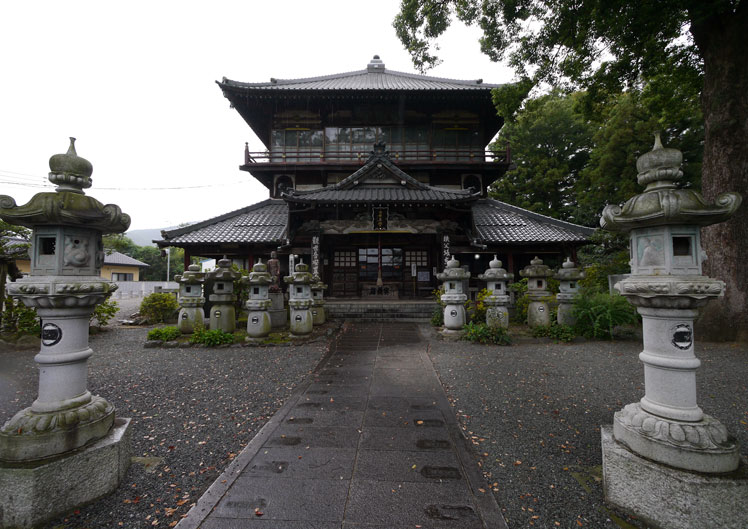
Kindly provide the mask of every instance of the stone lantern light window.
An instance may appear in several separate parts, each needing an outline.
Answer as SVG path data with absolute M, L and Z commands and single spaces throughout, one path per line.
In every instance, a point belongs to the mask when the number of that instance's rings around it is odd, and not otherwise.
M 259 295 L 259 290 L 261 290 L 257 287 L 254 287 L 253 290 L 253 294 L 255 295 Z
M 218 283 L 216 286 L 217 290 L 223 290 L 224 288 L 224 284 L 222 283 Z
M 190 286 L 187 286 L 185 287 L 186 293 L 191 293 L 191 288 Z
M 537 280 L 537 288 L 543 288 L 543 281 L 541 280 Z
M 54 255 L 56 248 L 56 239 L 53 237 L 41 237 L 40 240 L 40 255 Z

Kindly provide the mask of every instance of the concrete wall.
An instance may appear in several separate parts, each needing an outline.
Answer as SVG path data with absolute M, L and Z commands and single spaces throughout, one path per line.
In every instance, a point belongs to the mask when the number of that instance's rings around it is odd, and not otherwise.
M 178 283 L 172 281 L 168 282 L 164 281 L 125 281 L 123 282 L 116 282 L 119 288 L 114 292 L 113 297 L 114 299 L 137 298 L 141 298 L 153 293 L 156 286 L 159 286 L 163 288 L 178 289 Z

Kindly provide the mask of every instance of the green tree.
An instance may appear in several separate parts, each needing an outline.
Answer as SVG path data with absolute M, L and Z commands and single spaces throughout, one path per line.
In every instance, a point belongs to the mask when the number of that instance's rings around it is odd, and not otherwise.
M 150 246 L 138 246 L 131 256 L 149 265 L 149 267 L 142 269 L 141 276 L 141 280 L 156 281 L 162 281 L 166 280 L 167 268 L 167 255 L 162 255 L 162 251 L 158 248 Z M 174 276 L 184 272 L 184 256 L 183 249 L 179 248 L 170 248 L 171 254 L 169 262 L 169 280 L 173 280 Z
M 589 159 L 593 126 L 573 107 L 580 94 L 565 95 L 557 91 L 528 101 L 518 115 L 516 121 L 508 123 L 502 128 L 499 140 L 501 145 L 508 141 L 512 147 L 512 157 L 516 167 L 491 186 L 490 195 L 495 198 L 542 214 L 569 221 L 579 221 L 575 217 L 577 199 L 576 192 L 578 175 Z
M 28 257 L 28 251 L 30 244 L 31 230 L 24 227 L 10 224 L 0 219 L 0 328 L 2 328 L 2 317 L 6 297 L 5 292 L 5 286 L 8 277 L 15 279 L 21 276 L 15 264 L 16 258 L 24 258 Z
M 505 86 L 495 97 L 505 102 L 502 111 L 507 118 L 532 88 L 543 82 L 556 86 L 585 87 L 592 100 L 602 100 L 625 89 L 641 88 L 645 82 L 668 72 L 685 81 L 700 79 L 700 99 L 705 129 L 701 188 L 708 200 L 727 190 L 747 191 L 748 184 L 748 62 L 744 55 L 748 42 L 748 3 L 743 0 L 664 0 L 656 2 L 643 2 L 632 0 L 591 0 L 583 2 L 560 2 L 545 0 L 402 0 L 400 11 L 393 22 L 398 36 L 419 68 L 425 69 L 437 63 L 439 58 L 431 51 L 435 41 L 449 26 L 454 17 L 468 24 L 476 24 L 482 29 L 481 48 L 492 60 L 508 60 L 520 82 Z M 742 266 L 748 238 L 748 207 L 742 207 L 731 221 L 705 228 L 703 242 L 709 256 L 706 272 L 725 280 L 727 288 L 724 300 L 710 304 L 707 319 L 712 325 L 703 327 L 715 337 L 748 339 L 748 267 Z
M 133 241 L 122 233 L 116 234 L 107 234 L 103 236 L 103 245 L 105 249 L 119 252 L 126 255 L 133 257 L 138 247 Z

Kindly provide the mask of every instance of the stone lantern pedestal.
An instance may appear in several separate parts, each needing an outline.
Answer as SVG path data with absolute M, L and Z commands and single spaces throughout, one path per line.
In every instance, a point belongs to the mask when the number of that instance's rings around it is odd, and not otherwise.
M 556 273 L 555 278 L 560 281 L 559 292 L 556 297 L 558 302 L 557 317 L 557 321 L 559 325 L 573 326 L 576 322 L 573 312 L 573 303 L 574 297 L 579 293 L 579 281 L 585 277 L 584 272 L 577 268 L 570 258 L 566 258 L 568 259 L 562 264 L 562 268 Z
M 177 275 L 175 279 L 180 285 L 180 290 L 178 299 L 180 306 L 180 311 L 178 317 L 178 328 L 184 334 L 189 334 L 193 333 L 196 325 L 204 326 L 204 317 L 203 306 L 205 302 L 203 295 L 203 286 L 205 274 L 200 271 L 200 265 L 193 264 L 189 266 L 187 271 L 182 275 Z
M 301 336 L 310 334 L 313 329 L 313 317 L 311 309 L 313 302 L 311 287 L 313 280 L 312 274 L 308 271 L 309 267 L 301 261 L 295 265 L 295 269 L 292 275 L 284 277 L 284 281 L 288 284 L 290 315 L 290 330 L 292 335 Z
M 466 315 L 464 304 L 467 299 L 467 295 L 463 292 L 463 282 L 470 278 L 470 272 L 463 270 L 460 266 L 460 262 L 452 256 L 442 273 L 437 274 L 437 279 L 444 282 L 443 283 L 445 293 L 441 296 L 441 301 L 445 304 L 444 311 L 444 328 L 443 332 L 449 334 L 462 332 L 463 327 L 466 323 Z
M 252 270 L 247 278 L 243 278 L 249 285 L 249 298 L 245 305 L 248 310 L 247 329 L 248 336 L 253 339 L 265 337 L 270 333 L 272 326 L 271 318 L 269 313 L 272 303 L 268 296 L 269 294 L 269 287 L 272 283 L 272 278 L 265 265 L 261 260 L 253 266 Z
M 643 350 L 639 356 L 644 365 L 645 395 L 639 402 L 629 404 L 615 414 L 613 428 L 603 430 L 603 457 L 605 494 L 608 501 L 663 528 L 742 527 L 748 519 L 748 477 L 743 473 L 730 474 L 738 468 L 740 461 L 738 442 L 717 419 L 705 414 L 697 403 L 696 371 L 700 365 L 694 350 L 693 322 L 701 306 L 723 294 L 724 282 L 702 276 L 701 264 L 705 256 L 700 244 L 699 227 L 727 220 L 740 205 L 741 197 L 735 193 L 721 194 L 713 206 L 692 189 L 678 189 L 674 182 L 681 177 L 681 152 L 663 148 L 658 137 L 653 150 L 638 159 L 639 183 L 647 186 L 643 194 L 634 196 L 622 207 L 606 206 L 601 221 L 603 229 L 630 232 L 632 274 L 614 286 L 636 307 L 643 320 Z
M 236 328 L 236 311 L 234 305 L 236 298 L 233 292 L 233 282 L 241 277 L 240 273 L 233 270 L 231 266 L 231 261 L 225 258 L 218 261 L 217 268 L 213 271 L 206 274 L 207 277 L 213 280 L 213 292 L 209 297 L 210 301 L 214 303 L 210 311 L 210 330 L 219 329 L 228 333 L 233 333 Z
M 26 205 L 18 206 L 10 196 L 0 196 L 0 218 L 9 223 L 30 227 L 32 231 L 31 275 L 7 286 L 9 294 L 36 310 L 43 321 L 41 348 L 35 359 L 39 367 L 38 397 L 29 408 L 20 411 L 0 429 L 0 527 L 29 527 L 115 490 L 129 465 L 129 419 L 115 420 L 115 408 L 103 398 L 87 391 L 87 362 L 93 353 L 88 343 L 89 318 L 95 307 L 116 289 L 116 285 L 99 277 L 103 260 L 102 233 L 120 233 L 127 230 L 131 219 L 115 205 L 104 205 L 84 193 L 83 189 L 91 186 L 92 164 L 77 155 L 72 137 L 69 152 L 51 157 L 49 180 L 58 186 L 56 192 L 36 194 Z
M 528 278 L 528 289 L 527 294 L 530 300 L 528 307 L 528 325 L 530 328 L 541 327 L 550 325 L 550 313 L 548 303 L 551 294 L 548 288 L 548 279 L 554 274 L 547 265 L 544 265 L 542 259 L 535 257 L 530 264 L 520 271 L 520 276 Z
M 493 327 L 499 327 L 508 328 L 509 324 L 509 314 L 506 306 L 509 301 L 509 296 L 507 293 L 507 282 L 513 280 L 513 275 L 502 268 L 502 262 L 495 257 L 489 264 L 489 268 L 485 273 L 478 276 L 478 279 L 487 282 L 487 290 L 491 294 L 482 301 L 487 305 L 486 316 L 486 325 Z
M 324 291 L 328 286 L 322 282 L 318 276 L 313 276 L 315 281 L 312 283 L 311 288 L 313 300 L 312 311 L 313 321 L 313 325 L 321 325 L 325 323 L 326 319 L 324 295 Z

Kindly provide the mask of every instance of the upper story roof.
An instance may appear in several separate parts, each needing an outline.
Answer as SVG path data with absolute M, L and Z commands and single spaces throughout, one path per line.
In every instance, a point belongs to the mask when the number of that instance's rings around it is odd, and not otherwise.
M 218 83 L 224 91 L 230 88 L 267 91 L 329 90 L 333 91 L 348 90 L 373 90 L 414 91 L 473 90 L 488 91 L 502 85 L 484 83 L 482 79 L 470 80 L 457 80 L 395 71 L 386 69 L 384 63 L 376 54 L 365 70 L 354 71 L 307 78 L 293 79 L 279 79 L 273 78 L 268 82 L 249 83 L 230 80 L 224 77 L 222 81 Z

